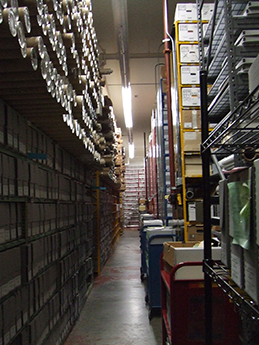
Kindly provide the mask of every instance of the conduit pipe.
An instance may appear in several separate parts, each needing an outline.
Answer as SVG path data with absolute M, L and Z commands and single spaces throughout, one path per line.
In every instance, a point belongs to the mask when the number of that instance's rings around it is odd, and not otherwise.
M 168 124 L 169 148 L 169 155 L 170 177 L 170 202 L 175 205 L 177 200 L 177 194 L 175 182 L 175 159 L 174 148 L 173 131 L 172 108 L 171 84 L 171 54 L 170 41 L 170 37 L 168 29 L 168 0 L 164 0 L 163 5 L 163 10 L 164 32 L 164 54 L 165 58 L 166 76 L 166 86 L 167 102 Z

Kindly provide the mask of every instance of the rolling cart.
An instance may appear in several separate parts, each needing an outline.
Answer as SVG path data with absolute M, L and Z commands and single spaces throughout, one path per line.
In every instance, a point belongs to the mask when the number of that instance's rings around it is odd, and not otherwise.
M 163 226 L 163 221 L 159 219 L 152 219 L 154 220 L 148 219 L 150 220 L 143 220 L 142 226 L 140 229 L 140 235 L 139 233 L 140 239 L 141 261 L 140 274 L 141 281 L 143 281 L 146 277 L 147 272 L 146 263 L 146 256 L 145 258 L 146 250 L 146 232 L 147 228 L 156 228 L 160 227 L 162 230 Z
M 170 241 L 180 241 L 180 237 L 172 232 L 175 231 L 171 228 L 164 228 L 163 230 L 159 230 L 159 233 L 152 234 L 152 230 L 149 231 L 149 238 L 147 239 L 146 252 L 146 258 L 147 276 L 146 283 L 147 293 L 145 299 L 149 306 L 149 319 L 150 321 L 155 314 L 161 314 L 161 299 L 160 276 L 160 258 L 163 251 L 163 243 Z
M 168 269 L 165 270 L 164 261 L 161 257 L 161 303 L 162 319 L 163 345 L 169 344 L 178 345 L 205 345 L 205 337 L 204 320 L 205 316 L 204 307 L 205 303 L 204 298 L 204 279 L 177 279 L 177 275 L 183 270 L 187 268 L 194 270 L 194 266 L 202 266 L 202 262 L 183 262 L 176 265 L 168 274 Z M 239 345 L 240 343 L 238 331 L 240 319 L 238 314 L 234 311 L 234 305 L 223 291 L 217 285 L 213 285 L 213 345 Z

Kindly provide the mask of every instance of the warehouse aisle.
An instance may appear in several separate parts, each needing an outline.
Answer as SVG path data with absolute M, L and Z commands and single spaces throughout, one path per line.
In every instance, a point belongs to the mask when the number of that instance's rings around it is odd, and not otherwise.
M 144 344 L 153 345 L 162 344 L 161 317 L 154 317 L 150 322 L 148 318 L 148 308 L 145 303 L 145 287 L 140 278 L 140 263 L 139 232 L 135 229 L 129 230 L 127 229 L 117 242 L 111 256 L 103 270 L 100 276 L 95 279 L 94 285 L 89 297 L 79 319 L 73 329 L 64 345 L 142 345 Z

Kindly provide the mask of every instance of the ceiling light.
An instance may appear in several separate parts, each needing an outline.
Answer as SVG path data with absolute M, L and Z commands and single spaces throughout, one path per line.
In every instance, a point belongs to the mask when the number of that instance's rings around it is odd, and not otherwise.
M 133 159 L 134 157 L 134 143 L 133 142 L 128 144 L 129 154 L 129 159 Z
M 124 115 L 125 125 L 127 128 L 131 128 L 133 127 L 132 110 L 131 87 L 129 86 L 127 87 L 122 87 L 122 93 L 123 107 Z

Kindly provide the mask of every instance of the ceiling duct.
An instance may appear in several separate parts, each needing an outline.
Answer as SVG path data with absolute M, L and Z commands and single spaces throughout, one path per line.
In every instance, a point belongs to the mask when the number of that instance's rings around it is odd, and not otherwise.
M 129 58 L 128 35 L 128 25 L 127 4 L 127 0 L 112 0 L 112 4 L 114 21 L 115 31 L 117 39 L 119 58 L 121 77 L 122 86 L 127 88 L 130 84 L 129 71 Z

